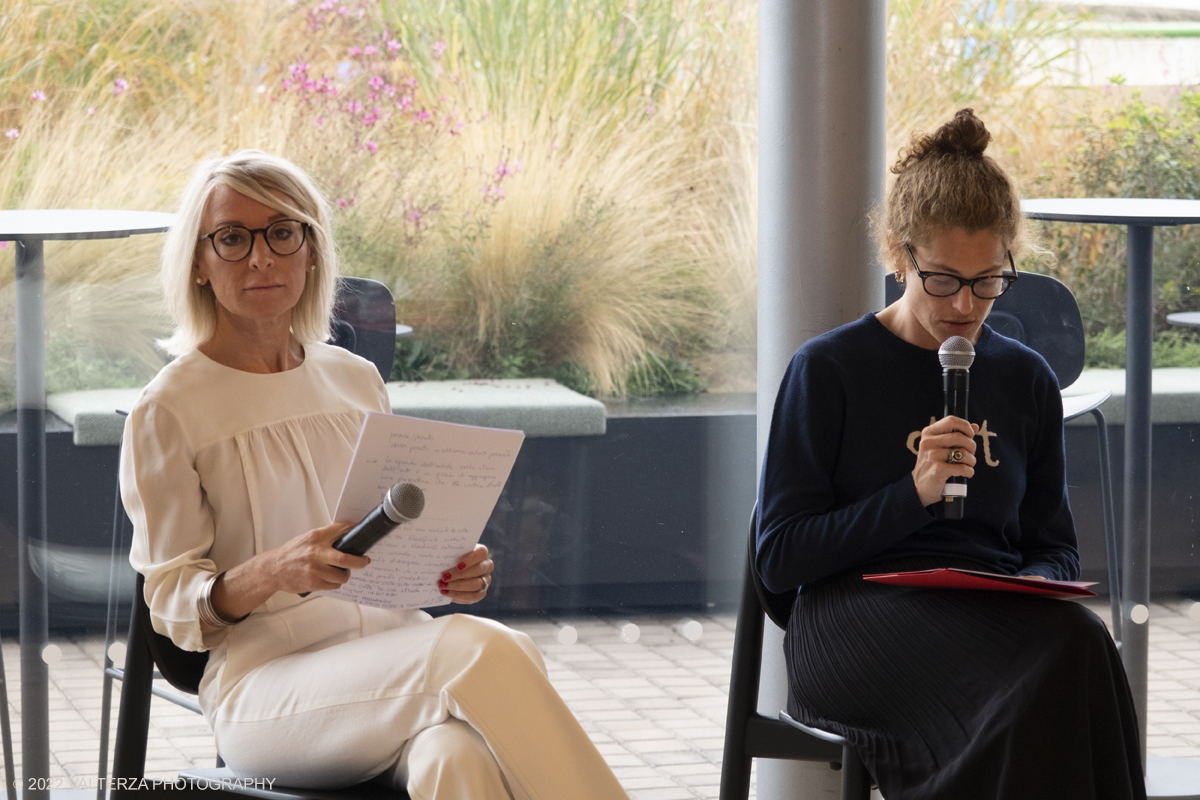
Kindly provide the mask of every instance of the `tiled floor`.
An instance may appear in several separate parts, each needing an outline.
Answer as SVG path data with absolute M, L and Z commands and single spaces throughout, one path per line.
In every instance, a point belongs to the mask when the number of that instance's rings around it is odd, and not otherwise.
M 508 621 L 531 635 L 545 655 L 552 680 L 599 747 L 634 800 L 717 797 L 734 622 L 733 614 L 697 618 L 702 630 L 695 641 L 696 628 L 675 617 L 642 617 L 634 619 L 640 636 L 630 643 L 632 630 L 619 627 L 628 620 L 588 618 L 547 621 Z M 1152 606 L 1148 747 L 1153 754 L 1200 758 L 1200 622 L 1189 617 L 1190 602 Z M 51 669 L 51 776 L 59 779 L 63 788 L 93 789 L 96 780 L 100 728 L 102 639 L 58 639 L 63 659 Z M 211 766 L 215 756 L 211 735 L 201 717 L 157 699 L 152 710 L 152 733 L 147 755 L 147 776 L 171 779 L 184 765 Z M 3 648 L 19 770 L 19 662 L 16 642 L 4 641 Z M 572 624 L 579 639 L 568 646 L 558 641 L 556 624 Z M 1093 608 L 1104 617 L 1108 606 L 1095 602 Z

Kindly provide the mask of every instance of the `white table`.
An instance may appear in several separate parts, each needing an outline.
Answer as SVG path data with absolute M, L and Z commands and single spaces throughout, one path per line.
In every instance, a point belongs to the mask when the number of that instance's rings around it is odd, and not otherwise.
M 48 671 L 43 652 L 48 639 L 48 599 L 46 587 L 33 571 L 29 558 L 29 545 L 45 544 L 45 477 L 44 302 L 44 241 L 51 240 L 109 239 L 167 231 L 174 219 L 174 214 L 135 211 L 58 209 L 54 210 L 0 210 L 0 241 L 16 242 L 17 303 L 18 505 L 19 609 L 21 679 L 22 778 L 49 778 Z M 47 800 L 50 790 L 26 788 L 22 795 L 25 800 Z
M 1151 499 L 1151 401 L 1153 269 L 1153 233 L 1155 227 L 1200 223 L 1200 200 L 1106 198 L 1026 199 L 1021 208 L 1031 219 L 1102 224 L 1122 224 L 1128 226 L 1126 333 L 1126 395 L 1122 587 L 1122 657 L 1138 715 L 1143 758 L 1146 748 L 1148 646 L 1150 589 Z M 1148 793 L 1151 798 L 1200 798 L 1200 760 L 1153 758 L 1146 760 Z

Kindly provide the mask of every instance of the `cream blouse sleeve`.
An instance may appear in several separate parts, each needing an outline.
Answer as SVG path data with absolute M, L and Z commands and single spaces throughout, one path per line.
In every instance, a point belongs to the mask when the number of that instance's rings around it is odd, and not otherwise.
M 145 576 L 145 596 L 155 631 L 168 637 L 180 648 L 191 651 L 206 651 L 220 644 L 227 632 L 227 628 L 202 636 L 197 601 L 203 582 L 216 571 L 215 563 L 207 557 L 215 537 L 215 524 L 201 487 L 194 449 L 179 421 L 168 409 L 153 401 L 139 402 L 125 423 L 121 454 L 120 479 L 122 499 L 134 529 L 130 558 L 133 568 Z

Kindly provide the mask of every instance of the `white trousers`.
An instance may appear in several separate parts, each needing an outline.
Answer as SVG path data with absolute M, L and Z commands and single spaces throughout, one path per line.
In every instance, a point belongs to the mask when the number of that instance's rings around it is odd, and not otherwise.
M 485 800 L 609 800 L 627 797 L 607 764 L 547 679 L 544 662 L 529 637 L 490 620 L 464 615 L 454 615 L 371 634 L 312 652 L 297 652 L 254 668 L 221 703 L 212 722 L 219 752 L 238 777 L 275 779 L 278 784 L 305 787 L 342 787 L 374 778 L 405 787 L 415 800 L 466 798 Z

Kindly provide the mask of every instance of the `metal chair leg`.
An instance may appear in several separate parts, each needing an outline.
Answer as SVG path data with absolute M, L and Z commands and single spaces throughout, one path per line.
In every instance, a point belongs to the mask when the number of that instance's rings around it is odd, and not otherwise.
M 870 774 L 861 760 L 851 746 L 848 744 L 843 747 L 843 754 L 841 782 L 841 794 L 842 800 L 869 800 L 872 782 Z
M 1113 490 L 1106 419 L 1100 409 L 1096 408 L 1090 412 L 1095 420 L 1098 439 L 1101 494 L 1109 584 L 1110 605 L 1114 640 L 1120 648 L 1122 639 L 1121 588 L 1119 569 L 1119 555 L 1120 551 L 1113 499 Z
M 731 673 L 730 692 L 720 786 L 720 800 L 745 800 L 749 793 L 752 758 L 746 755 L 746 732 L 748 716 L 756 711 L 760 677 L 761 653 L 764 619 L 749 571 L 752 567 L 747 559 L 743 589 L 735 632 L 734 658 Z
M 144 778 L 154 666 L 147 640 L 148 632 L 143 630 L 135 602 L 131 615 L 113 761 L 113 778 Z
M 110 576 L 107 603 L 105 649 L 103 657 L 104 671 L 102 694 L 102 716 L 101 720 L 97 791 L 97 800 L 104 800 L 106 781 L 108 773 L 108 750 L 111 721 L 111 709 L 113 682 L 114 678 L 110 670 L 114 665 L 109 654 L 109 649 L 115 641 L 117 629 L 118 588 L 119 572 L 117 560 L 123 552 L 124 536 L 124 514 L 118 479 L 115 490 L 111 549 L 110 556 Z
M 4 663 L 1 648 L 0 650 L 0 737 L 2 741 L 5 774 L 6 778 L 5 782 L 8 800 L 17 800 L 15 784 L 16 778 L 15 774 L 14 757 L 8 706 L 8 701 Z

